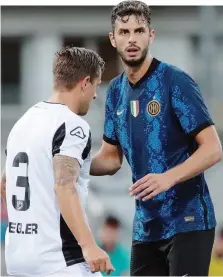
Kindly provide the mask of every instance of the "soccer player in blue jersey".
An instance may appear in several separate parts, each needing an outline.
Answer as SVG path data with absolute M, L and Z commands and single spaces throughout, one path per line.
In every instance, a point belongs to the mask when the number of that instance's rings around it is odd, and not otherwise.
M 151 27 L 151 13 L 149 8 L 145 3 L 138 1 L 124 1 L 113 8 L 111 18 L 113 31 L 109 34 L 112 46 L 116 48 L 123 63 L 124 73 L 111 81 L 107 93 L 105 123 L 103 142 L 101 149 L 93 159 L 91 167 L 91 174 L 96 176 L 113 174 L 120 169 L 124 154 L 131 168 L 133 183 L 130 188 L 130 194 L 136 197 L 136 209 L 133 227 L 133 236 L 131 260 L 131 276 L 189 275 L 196 276 L 207 276 L 209 267 L 214 238 L 216 222 L 213 206 L 203 172 L 221 160 L 222 156 L 222 148 L 212 120 L 201 96 L 198 85 L 189 75 L 178 68 L 158 60 L 150 55 L 149 48 L 155 37 L 154 31 Z

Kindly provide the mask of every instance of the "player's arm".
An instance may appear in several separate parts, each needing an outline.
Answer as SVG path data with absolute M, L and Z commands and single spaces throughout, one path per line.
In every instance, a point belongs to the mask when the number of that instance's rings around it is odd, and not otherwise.
M 106 271 L 108 274 L 115 269 L 111 265 L 109 258 L 107 254 L 97 246 L 89 227 L 85 220 L 84 214 L 76 187 L 77 181 L 79 177 L 80 171 L 80 166 L 78 161 L 74 158 L 66 156 L 59 155 L 55 155 L 53 159 L 54 172 L 55 184 L 55 190 L 59 205 L 61 213 L 66 223 L 73 234 L 77 240 L 82 249 L 83 254 L 85 259 L 89 264 L 92 272 L 101 271 Z
M 198 143 L 199 147 L 185 162 L 178 166 L 166 172 L 166 174 L 171 181 L 175 184 L 185 181 L 194 177 L 198 175 L 217 163 L 222 159 L 222 147 L 218 135 L 214 126 L 210 126 L 201 131 L 195 138 L 196 142 Z
M 6 205 L 6 175 L 5 170 L 4 170 L 1 177 L 1 196 L 5 203 Z
M 158 194 L 167 190 L 171 187 L 177 184 L 192 178 L 202 173 L 207 169 L 214 165 L 222 159 L 222 147 L 215 128 L 208 111 L 201 96 L 199 87 L 189 76 L 181 72 L 175 79 L 173 83 L 172 104 L 173 110 L 177 119 L 189 141 L 196 141 L 198 145 L 197 150 L 183 163 L 161 174 L 149 174 L 144 177 L 131 186 L 130 191 L 131 196 L 137 194 L 137 198 L 141 198 L 145 200 L 151 199 Z
M 80 201 L 76 187 L 77 180 L 79 177 L 80 171 L 80 167 L 79 163 L 76 159 L 66 156 L 55 155 L 53 159 L 54 172 L 55 186 L 55 190 L 61 212 L 64 219 L 77 240 L 80 245 L 89 244 L 95 244 L 93 237 L 85 221 Z
M 176 184 L 185 181 L 194 177 L 205 171 L 207 169 L 214 165 L 222 159 L 222 147 L 217 133 L 207 108 L 202 98 L 199 87 L 187 74 L 180 73 L 175 79 L 173 87 L 172 102 L 174 112 L 182 128 L 189 139 L 197 142 L 198 148 L 184 163 L 166 172 L 166 176 L 171 180 L 171 183 Z
M 180 183 L 192 178 L 198 175 L 203 172 L 207 169 L 214 165 L 222 159 L 222 149 L 220 141 L 214 126 L 210 126 L 201 131 L 195 138 L 200 147 L 186 160 L 186 161 L 179 165 L 169 170 L 162 174 L 149 174 L 144 177 L 134 184 L 132 186 L 130 189 L 130 194 L 135 196 L 138 192 L 137 199 L 142 198 L 144 200 L 148 200 L 154 197 L 158 194 L 167 190 L 173 186 Z
M 111 175 L 115 174 L 121 167 L 122 166 L 123 158 L 123 153 L 121 147 L 118 145 L 114 145 L 110 144 L 105 141 L 103 141 L 101 148 L 97 154 L 93 157 L 90 170 L 90 174 L 94 176 Z
M 90 174 L 96 176 L 108 175 L 112 175 L 116 173 L 121 167 L 123 159 L 123 153 L 116 135 L 114 120 L 114 113 L 115 109 L 114 105 L 115 97 L 115 82 L 111 81 L 108 88 L 107 92 L 105 108 L 105 116 L 104 129 L 103 142 L 101 147 L 99 151 L 93 158 L 91 165 Z

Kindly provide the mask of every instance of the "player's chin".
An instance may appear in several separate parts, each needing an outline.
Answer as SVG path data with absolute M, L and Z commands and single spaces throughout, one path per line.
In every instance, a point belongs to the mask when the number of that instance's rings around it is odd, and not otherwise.
M 130 66 L 137 66 L 141 64 L 142 62 L 142 61 L 140 57 L 133 57 L 125 59 L 125 63 Z
M 79 111 L 79 115 L 82 116 L 86 115 L 88 112 L 89 108 L 85 109 L 81 109 L 83 110 Z

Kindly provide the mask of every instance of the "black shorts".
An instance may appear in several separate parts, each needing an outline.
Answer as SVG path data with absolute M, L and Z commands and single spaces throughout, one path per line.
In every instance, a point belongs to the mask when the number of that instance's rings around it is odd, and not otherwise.
M 210 263 L 215 234 L 215 228 L 210 230 L 189 232 L 178 234 L 169 239 L 153 242 L 148 242 L 150 243 L 133 241 L 131 255 L 131 267 L 130 272 L 131 276 L 182 276 L 186 275 L 191 276 L 208 276 L 209 267 Z

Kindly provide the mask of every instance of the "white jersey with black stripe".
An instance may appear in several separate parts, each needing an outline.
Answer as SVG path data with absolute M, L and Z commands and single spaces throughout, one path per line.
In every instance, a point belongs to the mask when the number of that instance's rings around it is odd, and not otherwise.
M 53 160 L 53 156 L 57 154 L 64 155 L 77 159 L 81 167 L 77 187 L 83 208 L 85 208 L 88 190 L 90 164 L 91 160 L 91 134 L 89 126 L 82 118 L 75 114 L 65 105 L 57 103 L 41 102 L 35 105 L 26 112 L 17 122 L 11 131 L 8 138 L 7 145 L 6 172 L 6 193 L 9 224 L 6 234 L 6 262 L 8 274 L 13 275 L 43 275 L 53 273 L 66 267 L 84 261 L 81 249 L 76 240 L 67 226 L 60 213 L 54 189 Z

